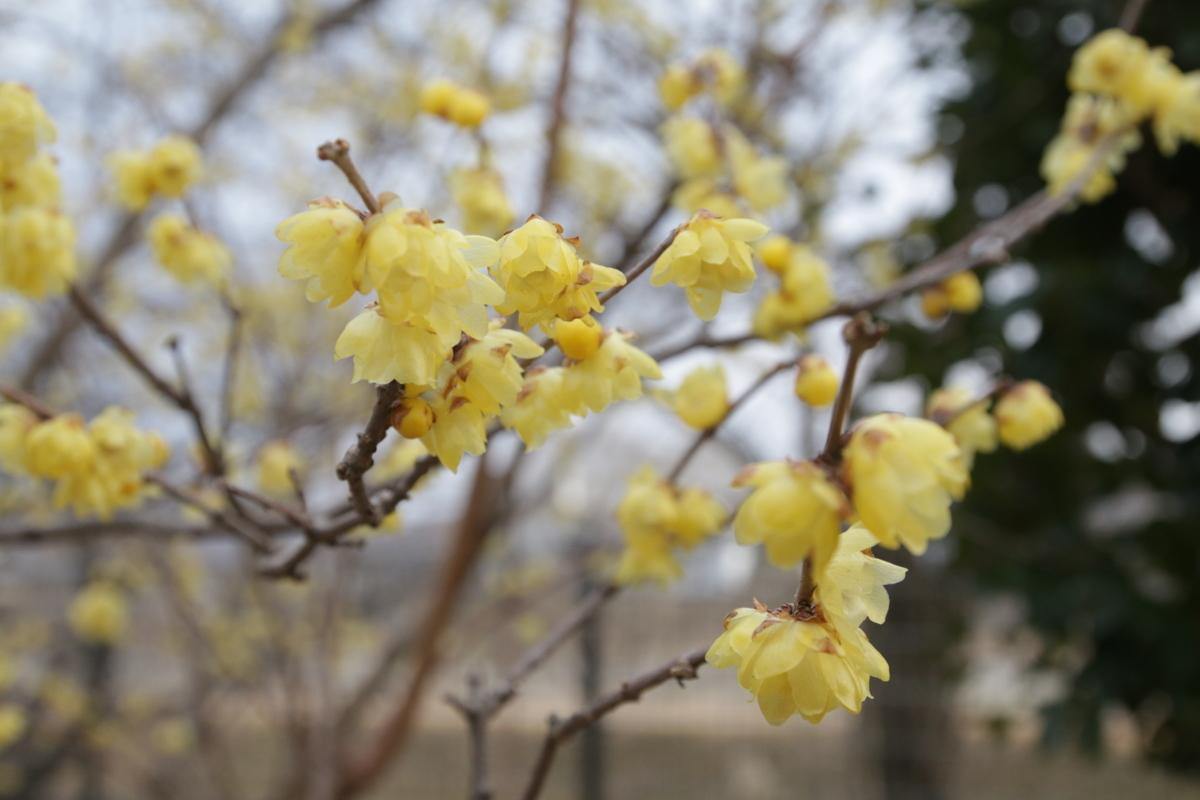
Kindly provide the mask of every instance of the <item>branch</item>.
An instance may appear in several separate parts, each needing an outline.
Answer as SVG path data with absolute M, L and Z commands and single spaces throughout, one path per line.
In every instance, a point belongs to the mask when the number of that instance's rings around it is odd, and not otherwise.
M 562 132 L 565 122 L 565 103 L 571 77 L 571 64 L 576 35 L 577 19 L 580 0 L 567 0 L 566 16 L 564 21 L 563 42 L 558 79 L 551 107 L 551 120 L 546 133 L 547 151 L 539 200 L 537 208 L 543 213 L 547 212 L 547 207 L 553 196 L 557 177 L 558 159 Z
M 549 730 L 523 796 L 524 800 L 535 800 L 540 794 L 557 752 L 558 747 L 583 730 L 624 704 L 638 701 L 645 692 L 673 679 L 683 686 L 683 681 L 695 679 L 699 667 L 705 663 L 707 649 L 700 649 L 692 652 L 634 680 L 623 684 L 620 688 L 602 697 L 590 707 L 575 714 L 565 720 L 551 718 Z
M 235 382 L 238 358 L 240 353 L 242 337 L 242 312 L 226 297 L 226 306 L 230 316 L 230 327 L 221 381 L 219 415 L 217 428 L 219 438 L 223 447 L 232 426 Z
M 354 507 L 364 522 L 374 527 L 378 525 L 381 517 L 369 498 L 362 476 L 374 465 L 373 457 L 379 444 L 386 437 L 390 424 L 390 412 L 404 390 L 402 385 L 393 381 L 376 388 L 377 400 L 363 432 L 359 435 L 355 444 L 350 447 L 336 469 L 338 478 L 347 482 Z
M 493 795 L 488 776 L 487 735 L 488 715 L 481 710 L 482 696 L 480 676 L 472 674 L 468 676 L 469 692 L 467 700 L 463 701 L 452 695 L 446 695 L 447 702 L 461 714 L 468 725 L 470 741 L 470 757 L 469 800 L 490 800 Z
M 93 539 L 132 536 L 147 536 L 157 538 L 184 536 L 197 539 L 228 535 L 227 528 L 212 526 L 190 526 L 130 520 L 114 522 L 85 522 L 65 525 L 54 528 L 39 528 L 0 530 L 0 546 L 27 545 L 49 545 L 80 542 Z
M 1148 0 L 1129 0 L 1123 10 L 1120 18 L 1119 27 L 1127 33 L 1132 33 L 1136 29 L 1146 5 L 1148 4 Z
M 677 227 L 649 254 L 626 273 L 626 283 L 614 287 L 599 296 L 599 300 L 602 305 L 606 304 L 654 264 L 663 253 L 668 249 L 682 229 L 682 225 Z
M 820 457 L 825 463 L 833 464 L 837 462 L 840 456 L 845 425 L 852 403 L 854 386 L 858 365 L 863 354 L 877 345 L 886 333 L 887 325 L 881 322 L 877 323 L 872 320 L 869 313 L 864 311 L 855 316 L 843 329 L 843 336 L 849 347 L 846 366 L 832 413 L 825 447 Z
M 343 172 L 348 180 L 358 193 L 371 214 L 376 214 L 380 212 L 380 207 L 377 199 L 358 170 L 350 155 L 350 144 L 344 138 L 322 144 L 317 150 L 318 158 L 325 161 L 331 161 Z
M 263 553 L 271 553 L 274 548 L 271 542 L 257 529 L 243 524 L 238 518 L 232 517 L 219 510 L 211 508 L 199 498 L 187 490 L 159 476 L 149 475 L 143 480 L 162 488 L 165 493 L 179 501 L 196 509 L 209 518 L 214 524 L 226 529 L 248 543 L 256 550 Z
M 178 336 L 172 336 L 167 343 L 174 359 L 180 387 L 178 391 L 180 408 L 189 415 L 205 456 L 205 473 L 218 477 L 226 472 L 222 447 L 209 436 L 201 411 L 197 405 L 181 350 Z
M 57 415 L 56 411 L 28 393 L 12 387 L 0 385 L 0 395 L 12 402 L 22 406 L 35 414 L 40 420 L 45 421 Z

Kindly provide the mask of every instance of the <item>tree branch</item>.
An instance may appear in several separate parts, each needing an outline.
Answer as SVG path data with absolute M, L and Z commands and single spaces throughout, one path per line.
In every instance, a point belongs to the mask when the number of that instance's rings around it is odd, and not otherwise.
M 565 107 L 571 76 L 571 63 L 576 38 L 577 18 L 581 0 L 567 0 L 567 6 L 562 41 L 562 48 L 558 78 L 551 106 L 551 119 L 546 133 L 547 151 L 538 205 L 539 211 L 544 214 L 553 197 L 557 178 L 559 154 L 562 132 L 565 122 Z
M 322 144 L 318 149 L 317 153 L 320 160 L 332 162 L 343 172 L 348 180 L 358 193 L 371 214 L 377 214 L 381 210 L 377 199 L 358 170 L 350 155 L 350 144 L 344 138 Z

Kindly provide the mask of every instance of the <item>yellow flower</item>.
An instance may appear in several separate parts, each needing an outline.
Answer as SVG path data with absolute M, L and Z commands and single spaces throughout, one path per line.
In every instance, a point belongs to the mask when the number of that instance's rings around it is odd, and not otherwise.
M 836 399 L 840 379 L 825 359 L 815 354 L 807 354 L 798 361 L 799 369 L 795 386 L 795 392 L 798 398 L 808 404 L 817 407 L 829 405 Z
M 669 111 L 676 111 L 681 107 L 693 96 L 702 90 L 703 86 L 695 77 L 693 73 L 685 64 L 671 64 L 665 69 L 660 77 L 658 86 L 661 99 Z
M 1098 145 L 1115 138 L 1108 146 L 1109 150 L 1083 186 L 1081 200 L 1093 204 L 1115 189 L 1115 174 L 1124 169 L 1127 153 L 1140 146 L 1141 137 L 1125 106 L 1112 98 L 1087 95 L 1074 95 L 1069 101 L 1060 134 L 1051 141 L 1043 155 L 1040 170 L 1052 194 L 1062 193 L 1093 160 Z
M 425 85 L 421 91 L 419 100 L 422 111 L 435 115 L 444 117 L 448 116 L 451 103 L 459 88 L 458 84 L 451 80 L 442 78 L 434 80 Z
M 395 380 L 404 384 L 426 385 L 433 382 L 440 366 L 450 355 L 452 346 L 461 338 L 459 334 L 445 336 L 425 325 L 410 323 L 397 324 L 383 316 L 377 304 L 373 304 L 349 322 L 335 344 L 335 360 L 353 357 L 354 366 L 352 382 L 364 380 L 378 384 L 385 384 Z
M 700 56 L 693 69 L 704 83 L 707 89 L 713 92 L 717 100 L 726 105 L 732 104 L 743 91 L 745 84 L 745 72 L 736 59 L 726 50 L 719 48 L 712 48 Z
M 784 607 L 772 613 L 756 602 L 756 608 L 739 608 L 725 617 L 725 631 L 708 650 L 707 662 L 719 669 L 737 667 L 740 684 L 757 697 L 761 712 L 770 724 L 779 726 L 796 713 L 815 725 L 829 712 L 840 707 L 857 714 L 869 692 L 869 677 L 888 680 L 889 666 L 859 628 L 840 617 L 821 613 L 820 609 Z
M 885 621 L 890 602 L 885 586 L 897 583 L 902 580 L 907 572 L 905 568 L 876 558 L 870 550 L 880 541 L 859 522 L 839 536 L 837 548 L 817 587 L 814 599 L 830 615 L 845 619 L 852 625 L 860 625 L 866 618 L 880 625 Z
M 459 168 L 450 173 L 448 184 L 453 200 L 463 214 L 463 230 L 467 233 L 498 237 L 510 227 L 514 218 L 514 211 L 504 191 L 503 181 L 499 173 L 494 170 L 486 168 L 467 169 Z
M 1179 76 L 1168 84 L 1153 122 L 1154 131 L 1160 150 L 1167 156 L 1174 155 L 1181 141 L 1200 142 L 1200 71 Z
M 756 275 L 747 242 L 761 237 L 770 230 L 766 225 L 747 219 L 724 219 L 702 211 L 696 213 L 683 227 L 666 250 L 655 263 L 651 278 L 652 285 L 661 286 L 669 282 L 685 288 L 691 308 L 702 320 L 711 320 L 719 310 L 723 292 L 744 293 L 749 289 Z
M 544 444 L 546 437 L 555 430 L 572 427 L 572 414 L 585 414 L 587 409 L 581 409 L 567 390 L 565 368 L 537 366 L 530 369 L 525 373 L 523 384 L 514 405 L 504 409 L 501 414 L 501 421 L 506 428 L 516 431 L 528 449 L 533 450 Z
M 737 197 L 719 188 L 716 182 L 709 178 L 694 178 L 681 183 L 672 196 L 672 204 L 686 213 L 693 214 L 703 211 L 711 213 L 717 216 L 731 219 L 743 216 L 743 212 L 738 203 Z
M 792 244 L 789 249 L 789 256 L 780 274 L 781 284 L 778 291 L 769 293 L 757 310 L 752 327 L 757 335 L 777 342 L 788 331 L 801 335 L 810 323 L 820 317 L 834 304 L 829 267 L 807 244 Z
M 666 150 L 676 173 L 683 179 L 719 177 L 724 167 L 714 130 L 703 120 L 692 117 L 672 117 L 662 124 L 661 132 Z
M 96 445 L 88 435 L 81 417 L 73 414 L 57 416 L 35 425 L 29 432 L 25 442 L 26 451 L 26 467 L 33 476 L 53 480 L 57 480 L 72 474 L 82 474 L 92 470 L 96 457 Z
M 189 186 L 201 176 L 203 167 L 200 150 L 193 141 L 184 136 L 174 135 L 160 140 L 149 152 L 125 151 L 114 153 L 109 159 L 109 164 L 114 173 L 118 201 L 130 211 L 139 211 L 145 208 L 156 193 L 172 198 L 181 197 Z
M 115 644 L 123 638 L 128 628 L 128 605 L 123 593 L 109 582 L 93 581 L 75 596 L 69 608 L 68 619 L 72 630 L 81 638 L 87 641 L 102 644 Z
M 429 453 L 420 441 L 403 441 L 395 444 L 377 464 L 372 474 L 380 481 L 388 481 L 406 474 L 410 472 L 418 460 Z
M 439 392 L 431 404 L 434 414 L 434 422 L 421 440 L 430 453 L 438 458 L 444 466 L 455 473 L 464 454 L 481 455 L 486 449 L 487 444 L 486 421 L 487 417 L 483 411 L 465 398 L 453 393 L 447 395 Z
M 516 358 L 534 358 L 543 354 L 544 349 L 522 333 L 504 328 L 503 320 L 492 320 L 487 336 L 480 340 L 471 340 L 458 350 L 452 363 L 453 376 L 449 380 L 451 389 L 488 414 L 499 414 L 502 409 L 515 404 L 523 382 L 522 370 Z
M 436 115 L 465 127 L 473 127 L 479 125 L 490 113 L 490 102 L 485 94 L 477 90 L 464 87 L 447 79 L 437 79 L 426 85 L 420 96 L 420 104 L 423 111 Z
M 999 439 L 1006 446 L 1019 451 L 1041 442 L 1063 426 L 1064 420 L 1062 410 L 1050 395 L 1049 390 L 1038 381 L 1024 381 L 1005 392 L 996 405 L 994 413 L 998 424 Z
M 0 184 L 0 210 L 11 211 L 17 208 L 37 206 L 48 207 L 58 207 L 61 203 L 61 185 L 54 159 L 47 153 L 39 152 L 26 162 L 5 171 Z
M 952 435 L 928 420 L 908 418 L 898 414 L 879 414 L 867 418 L 854 430 L 846 447 L 842 472 L 843 483 L 851 489 L 853 503 L 863 524 L 875 534 L 885 546 L 895 548 L 902 545 L 918 556 L 925 551 L 929 540 L 943 537 L 950 530 L 950 503 L 962 497 L 970 481 L 962 451 Z
M 259 450 L 257 457 L 258 486 L 264 493 L 291 496 L 297 488 L 291 476 L 292 471 L 302 474 L 305 466 L 303 458 L 287 441 L 275 440 L 267 443 Z
M 783 273 L 791 260 L 792 252 L 792 242 L 787 236 L 776 234 L 761 240 L 757 249 L 758 255 L 768 269 L 776 273 Z
M 533 215 L 521 226 L 499 239 L 499 260 L 491 269 L 492 274 L 504 290 L 503 303 L 496 303 L 496 310 L 504 316 L 519 311 L 519 323 L 525 331 L 540 323 L 545 328 L 553 319 L 575 320 L 604 309 L 597 297 L 597 292 L 625 284 L 625 276 L 617 270 L 581 261 L 576 253 L 580 241 L 562 237 L 562 227 Z
M 1151 59 L 1151 51 L 1144 40 L 1117 29 L 1109 29 L 1098 34 L 1076 51 L 1068 77 L 1068 85 L 1073 92 L 1085 92 L 1117 98 L 1128 105 L 1136 120 L 1141 118 L 1152 108 L 1154 97 L 1148 96 L 1146 76 Z
M 720 530 L 727 523 L 728 515 L 723 506 L 706 492 L 695 488 L 680 490 L 657 476 L 652 468 L 644 467 L 629 479 L 629 486 L 617 509 L 617 517 L 623 533 L 626 547 L 618 566 L 615 579 L 618 583 L 629 584 L 653 580 L 665 585 L 681 576 L 683 571 L 675 556 L 675 548 L 690 550 Z
M 0 285 L 36 299 L 63 293 L 76 276 L 75 233 L 71 222 L 57 211 L 38 207 L 23 207 L 0 217 L 0 235 L 2 239 L 0 250 Z
M 738 194 L 745 198 L 753 209 L 762 212 L 781 204 L 787 199 L 789 165 L 787 160 L 779 156 L 760 156 L 746 137 L 736 128 L 728 125 L 725 135 L 732 172 L 734 188 Z
M 634 334 L 620 330 L 605 331 L 604 340 L 596 353 L 581 361 L 570 364 L 566 370 L 564 387 L 573 413 L 582 415 L 585 407 L 595 413 L 600 413 L 615 400 L 629 400 L 639 398 L 643 394 L 642 378 L 657 380 L 663 378 L 659 366 L 651 357 L 629 343 Z
M 233 258 L 228 249 L 219 239 L 195 229 L 181 216 L 176 214 L 164 214 L 155 218 L 148 231 L 148 237 L 160 264 L 184 283 L 199 279 L 215 285 L 221 284 Z
M 754 490 L 739 508 L 734 522 L 735 538 L 741 545 L 765 544 L 768 560 L 774 565 L 787 570 L 809 556 L 819 576 L 834 552 L 846 503 L 843 495 L 815 463 L 787 461 L 754 463 L 743 469 L 734 480 L 734 487 L 753 486 Z
M 55 126 L 29 87 L 12 81 L 0 82 L 0 166 L 7 171 L 13 167 L 21 165 L 33 158 L 39 144 L 52 143 L 56 138 Z
M 87 429 L 87 437 L 92 445 L 94 456 L 86 469 L 75 469 L 61 476 L 55 489 L 53 500 L 56 508 L 70 507 L 79 517 L 94 514 L 104 520 L 110 519 L 116 509 L 138 506 L 148 490 L 143 478 L 145 472 L 161 466 L 169 456 L 167 445 L 157 434 L 138 430 L 134 425 L 134 414 L 130 410 L 112 406 L 93 419 Z M 33 449 L 31 438 L 28 446 Z
M 976 452 L 992 453 L 997 447 L 997 421 L 988 411 L 989 401 L 978 402 L 962 387 L 940 388 L 930 395 L 926 408 L 926 416 L 936 423 L 943 425 L 959 444 L 963 452 L 967 469 L 971 467 Z
M 684 423 L 699 430 L 710 428 L 718 424 L 728 412 L 730 406 L 727 395 L 727 387 L 723 367 L 717 366 L 697 368 L 686 376 L 673 398 L 672 405 L 676 413 Z
M 27 720 L 24 710 L 15 703 L 6 703 L 0 706 L 0 750 L 5 749 L 22 738 L 27 728 Z
M 31 429 L 40 422 L 35 414 L 22 406 L 10 403 L 0 404 L 0 467 L 10 474 L 23 474 L 27 469 L 27 455 L 26 438 Z
M 279 273 L 286 278 L 306 280 L 306 298 L 314 303 L 329 298 L 329 307 L 335 307 L 345 302 L 357 291 L 364 291 L 365 267 L 361 260 L 363 225 L 362 217 L 346 203 L 331 197 L 324 197 L 308 203 L 308 210 L 292 216 L 280 223 L 275 232 L 277 238 L 290 244 L 281 256 L 278 267 Z
M 29 310 L 23 306 L 12 305 L 0 307 L 0 352 L 4 352 L 14 337 L 26 328 L 31 318 Z
M 588 358 L 598 350 L 603 340 L 604 334 L 602 328 L 590 314 L 575 320 L 558 319 L 553 322 L 552 333 L 554 340 L 566 357 L 578 361 Z

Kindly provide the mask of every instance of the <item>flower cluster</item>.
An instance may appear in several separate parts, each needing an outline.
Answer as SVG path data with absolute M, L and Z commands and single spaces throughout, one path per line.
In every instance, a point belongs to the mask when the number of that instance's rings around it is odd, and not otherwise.
M 650 580 L 666 584 L 680 577 L 683 571 L 677 559 L 677 551 L 689 551 L 723 528 L 729 516 L 723 505 L 704 490 L 693 488 L 679 488 L 657 476 L 652 468 L 644 467 L 630 479 L 628 488 L 616 512 L 626 544 L 614 580 L 621 584 L 632 584 Z
M 61 212 L 61 187 L 54 158 L 38 147 L 56 140 L 55 126 L 29 87 L 13 82 L 2 82 L 0 86 L 0 286 L 37 299 L 63 293 L 77 275 L 74 226 Z
M 202 176 L 203 169 L 201 153 L 196 144 L 185 136 L 173 135 L 163 139 L 148 151 L 120 151 L 110 156 L 109 164 L 115 176 L 117 200 L 129 211 L 137 212 L 146 208 L 156 194 L 172 199 L 182 197 L 187 188 Z
M 1115 189 L 1115 175 L 1124 168 L 1126 154 L 1140 145 L 1139 125 L 1150 119 L 1160 150 L 1167 156 L 1173 155 L 1182 141 L 1200 142 L 1200 71 L 1184 74 L 1170 61 L 1171 52 L 1164 48 L 1151 49 L 1145 41 L 1116 28 L 1099 33 L 1076 52 L 1067 80 L 1073 93 L 1059 135 L 1048 145 L 1040 168 L 1052 194 L 1064 191 L 1083 171 L 1098 162 L 1082 188 L 1081 199 L 1094 203 Z M 1096 152 L 1101 146 L 1108 148 L 1105 153 Z
M 156 433 L 143 432 L 135 427 L 131 410 L 111 406 L 87 424 L 77 415 L 61 415 L 42 421 L 23 406 L 0 405 L 0 465 L 10 474 L 31 476 L 55 482 L 53 501 L 56 508 L 70 508 L 79 517 L 93 515 L 108 521 L 117 509 L 136 507 L 151 489 L 144 480 L 145 473 L 161 466 L 170 454 L 165 443 Z
M 856 525 L 841 535 L 825 573 L 825 580 L 812 600 L 789 604 L 773 611 L 756 601 L 753 608 L 738 608 L 725 618 L 725 632 L 711 645 L 706 658 L 717 669 L 736 667 L 740 684 L 756 696 L 761 712 L 771 725 L 780 725 L 795 714 L 814 724 L 839 707 L 857 714 L 869 692 L 869 678 L 889 679 L 889 667 L 880 653 L 872 646 L 859 626 L 866 619 L 881 623 L 886 616 L 888 601 L 883 586 L 901 581 L 905 570 L 874 558 L 869 549 L 878 542 L 868 529 Z
M 218 238 L 192 227 L 182 216 L 175 214 L 163 214 L 154 219 L 148 231 L 148 237 L 158 262 L 183 283 L 203 282 L 216 286 L 221 285 L 233 259 L 228 249 Z
M 757 239 L 769 232 L 767 226 L 749 219 L 725 219 L 702 209 L 693 215 L 680 229 L 671 243 L 654 264 L 651 280 L 653 286 L 662 286 L 669 282 L 684 288 L 693 311 L 703 320 L 711 320 L 719 311 L 724 292 L 741 293 L 748 291 L 756 276 L 750 249 L 746 243 Z
M 788 332 L 802 335 L 807 326 L 830 308 L 834 302 L 828 265 L 807 245 L 793 242 L 783 236 L 773 236 L 760 247 L 759 255 L 766 267 L 780 277 L 779 289 L 766 294 L 752 322 L 755 334 L 769 340 L 778 341 Z

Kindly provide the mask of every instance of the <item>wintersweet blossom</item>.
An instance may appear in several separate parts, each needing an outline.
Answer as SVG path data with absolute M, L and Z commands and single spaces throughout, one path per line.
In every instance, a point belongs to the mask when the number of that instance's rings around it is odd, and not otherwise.
M 703 320 L 711 320 L 720 308 L 723 292 L 744 293 L 749 289 L 756 276 L 747 242 L 760 238 L 770 230 L 767 226 L 749 219 L 725 219 L 706 211 L 700 211 L 693 215 L 677 234 L 672 242 L 655 263 L 651 278 L 652 285 L 661 286 L 670 281 L 684 288 L 693 311 Z
M 831 404 L 836 398 L 840 383 L 838 376 L 826 359 L 812 352 L 801 357 L 798 363 L 798 373 L 794 388 L 797 397 L 804 402 L 816 408 Z
M 989 453 L 997 449 L 997 421 L 989 412 L 990 400 L 977 401 L 966 389 L 960 387 L 940 388 L 930 395 L 926 407 L 926 416 L 933 421 L 944 426 L 960 445 L 964 455 L 966 465 L 969 470 L 977 452 Z
M 671 404 L 676 413 L 683 422 L 693 428 L 700 430 L 711 428 L 721 422 L 728 412 L 730 407 L 724 370 L 720 365 L 697 368 L 688 374 L 672 397 Z
M 1046 386 L 1036 381 L 1025 381 L 1017 384 L 1003 394 L 996 404 L 994 412 L 998 426 L 999 440 L 1008 447 L 1020 451 L 1043 441 L 1060 428 L 1064 422 L 1062 410 L 1051 396 Z
M 752 486 L 755 490 L 741 504 L 734 521 L 735 536 L 741 545 L 764 544 L 769 562 L 781 568 L 791 568 L 809 557 L 819 576 L 835 550 L 843 516 L 848 510 L 845 497 L 816 463 L 786 460 L 753 464 L 743 469 L 734 480 L 734 487 Z
M 914 554 L 924 554 L 929 540 L 944 537 L 950 528 L 950 503 L 963 497 L 970 480 L 962 450 L 951 434 L 932 422 L 891 413 L 870 416 L 855 428 L 845 449 L 841 475 L 862 523 L 876 535 L 885 546 L 895 548 L 902 544 Z

